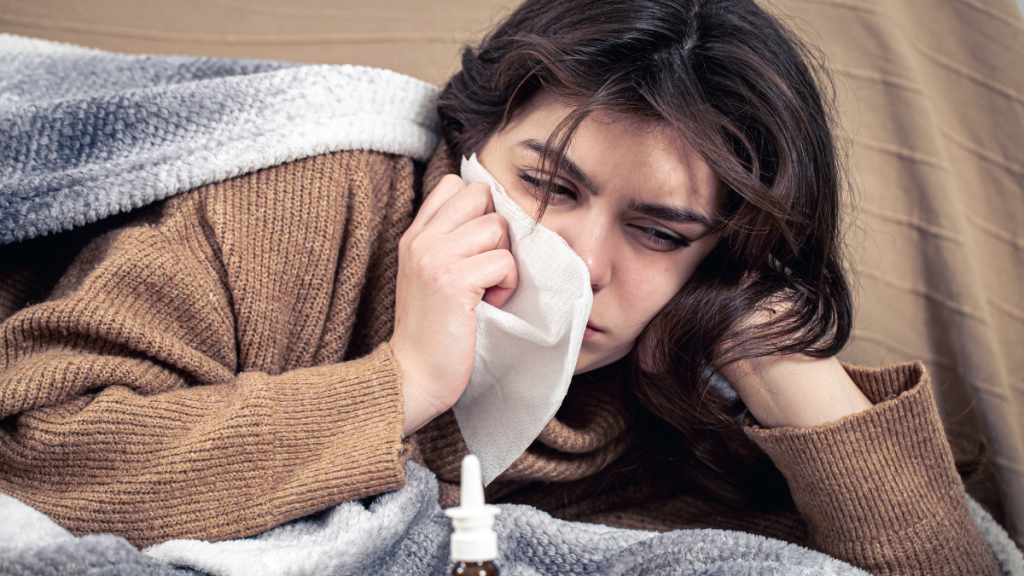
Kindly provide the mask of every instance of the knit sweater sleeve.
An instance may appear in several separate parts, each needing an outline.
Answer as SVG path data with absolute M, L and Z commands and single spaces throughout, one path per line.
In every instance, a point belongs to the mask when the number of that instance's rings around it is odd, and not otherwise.
M 954 462 L 930 388 L 928 374 L 920 361 L 877 369 L 846 367 L 848 373 L 875 406 L 869 410 L 809 429 L 746 427 L 747 434 L 767 453 L 786 478 L 797 507 L 808 526 L 813 544 L 822 551 L 877 574 L 1000 574 L 998 565 L 968 512 L 964 487 L 955 469 Z
M 396 364 L 386 341 L 390 328 L 387 312 L 361 313 L 394 296 L 376 289 L 389 283 L 386 261 L 411 211 L 412 162 L 374 153 L 352 152 L 319 156 L 254 173 L 174 197 L 134 224 L 109 233 L 87 246 L 47 301 L 20 311 L 0 325 L 0 490 L 32 505 L 75 533 L 115 533 L 140 546 L 175 538 L 218 540 L 245 536 L 344 501 L 394 490 L 405 484 L 402 463 L 402 392 Z

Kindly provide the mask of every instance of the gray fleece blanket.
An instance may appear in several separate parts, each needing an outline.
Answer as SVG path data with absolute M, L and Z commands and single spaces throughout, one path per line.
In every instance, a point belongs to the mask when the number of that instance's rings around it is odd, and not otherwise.
M 352 66 L 314 66 L 278 62 L 182 57 L 121 55 L 0 33 L 0 243 L 9 243 L 80 226 L 203 185 L 296 159 L 337 150 L 372 150 L 426 159 L 437 143 L 434 103 L 437 87 L 390 71 Z
M 15 576 L 47 574 L 88 574 L 92 576 L 162 576 L 207 574 L 223 576 L 331 576 L 373 574 L 439 575 L 448 574 L 450 523 L 437 504 L 438 482 L 430 471 L 411 462 L 406 469 L 407 487 L 367 501 L 353 501 L 270 530 L 255 537 L 214 543 L 192 540 L 173 540 L 138 551 L 122 538 L 109 535 L 75 537 L 36 510 L 8 496 L 0 496 L 0 574 Z M 863 571 L 828 556 L 790 543 L 740 532 L 720 530 L 682 530 L 664 533 L 617 529 L 558 520 L 527 505 L 502 505 L 495 527 L 499 537 L 499 566 L 505 576 L 576 575 L 865 575 Z M 1007 574 L 1021 574 L 1022 557 L 999 526 L 972 500 L 972 511 Z
M 276 528 L 252 538 L 214 543 L 189 540 L 170 541 L 138 552 L 123 539 L 108 535 L 76 538 L 33 509 L 7 496 L 0 499 L 0 573 L 15 575 L 44 574 L 163 575 L 204 573 L 228 576 L 299 575 L 318 576 L 380 574 L 441 575 L 449 571 L 448 544 L 451 527 L 437 504 L 437 481 L 431 472 L 411 462 L 407 467 L 407 487 L 366 502 L 348 502 L 321 513 Z M 715 530 L 684 530 L 663 534 L 641 531 L 603 529 L 597 526 L 560 521 L 526 505 L 502 505 L 496 522 L 500 554 L 498 561 L 503 575 L 723 575 L 862 575 L 866 573 L 828 556 L 791 544 L 745 533 Z
M 119 55 L 61 44 L 0 34 L 0 243 L 10 243 L 83 225 L 209 183 L 299 158 L 335 150 L 367 149 L 425 159 L 437 143 L 433 105 L 437 88 L 393 72 L 349 66 L 311 66 L 274 62 L 177 57 Z M 437 506 L 437 481 L 429 471 L 410 463 L 406 488 L 365 502 L 351 502 L 246 539 L 223 542 L 171 541 L 140 552 L 122 538 L 110 535 L 75 537 L 27 505 L 0 493 L 0 574 L 170 575 L 175 574 L 257 575 L 428 574 L 446 574 L 450 525 Z M 577 574 L 864 574 L 850 565 L 793 544 L 744 533 L 716 530 L 686 530 L 662 534 L 606 528 L 557 520 L 526 506 L 503 506 L 497 524 L 504 575 Z M 1024 559 L 1002 529 L 972 501 L 972 513 L 1007 573 L 1024 573 Z

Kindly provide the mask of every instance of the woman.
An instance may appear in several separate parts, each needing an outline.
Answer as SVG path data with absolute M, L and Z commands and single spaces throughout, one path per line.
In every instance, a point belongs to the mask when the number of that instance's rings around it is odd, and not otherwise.
M 429 466 L 442 482 L 441 503 L 451 505 L 464 445 L 449 410 L 466 386 L 473 360 L 477 302 L 503 303 L 517 283 L 502 219 L 493 213 L 488 191 L 449 175 L 457 158 L 474 152 L 518 204 L 564 238 L 588 265 L 595 302 L 573 383 L 562 408 L 531 448 L 488 488 L 491 500 L 528 503 L 565 518 L 658 529 L 711 526 L 752 531 L 809 545 L 878 573 L 996 573 L 997 566 L 970 517 L 921 364 L 846 370 L 832 357 L 848 339 L 852 309 L 839 251 L 841 173 L 827 111 L 798 42 L 752 2 L 566 2 L 526 2 L 475 51 L 469 50 L 438 104 L 446 138 L 422 177 L 427 196 L 413 219 L 417 176 L 411 160 L 363 152 L 329 153 L 181 194 L 93 242 L 83 251 L 45 302 L 14 314 L 0 328 L 1 490 L 31 504 L 75 532 L 115 532 L 140 546 L 176 537 L 223 539 L 248 535 L 337 503 L 398 489 L 408 458 Z M 728 378 L 739 397 L 708 387 L 716 369 Z

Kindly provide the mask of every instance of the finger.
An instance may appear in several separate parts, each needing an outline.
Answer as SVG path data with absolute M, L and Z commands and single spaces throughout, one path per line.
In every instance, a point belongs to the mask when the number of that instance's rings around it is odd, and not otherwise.
M 495 286 L 485 290 L 483 301 L 496 308 L 500 308 L 504 305 L 514 292 L 514 289 L 504 288 L 499 286 Z
M 500 218 L 500 222 L 502 226 L 503 233 L 496 244 L 495 249 L 502 250 L 507 250 L 511 252 L 511 242 L 507 220 L 503 217 L 495 213 L 496 218 Z
M 494 212 L 493 201 L 489 188 L 484 183 L 473 183 L 454 194 L 437 210 L 428 225 L 439 233 L 444 234 L 450 233 L 468 222 L 489 213 Z
M 510 246 L 507 221 L 497 213 L 492 212 L 468 221 L 438 240 L 433 250 L 448 257 L 461 259 L 471 257 L 481 253 L 498 249 L 509 250 Z
M 429 194 L 425 198 L 410 228 L 411 229 L 424 227 L 432 219 L 440 207 L 454 195 L 466 187 L 466 185 L 460 177 L 454 174 L 449 174 L 444 176 Z
M 507 250 L 491 250 L 463 260 L 462 267 L 467 278 L 471 283 L 479 288 L 479 297 L 496 308 L 502 306 L 512 294 L 518 285 L 518 271 L 512 254 Z

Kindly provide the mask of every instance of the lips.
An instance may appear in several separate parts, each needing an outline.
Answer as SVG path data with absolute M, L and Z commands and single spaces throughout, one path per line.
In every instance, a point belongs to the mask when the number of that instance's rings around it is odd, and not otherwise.
M 585 331 L 583 336 L 583 340 L 587 340 L 593 337 L 598 334 L 603 333 L 603 330 L 594 326 L 594 325 L 588 322 L 586 326 Z

